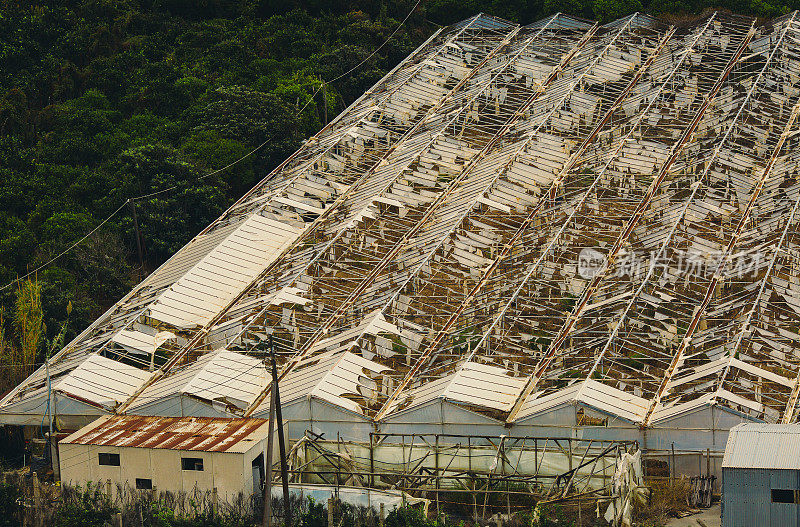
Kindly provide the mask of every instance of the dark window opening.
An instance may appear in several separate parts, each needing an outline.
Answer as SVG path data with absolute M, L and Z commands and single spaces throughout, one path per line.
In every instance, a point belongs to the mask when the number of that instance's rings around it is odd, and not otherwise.
M 259 453 L 251 462 L 253 482 L 254 489 L 263 489 L 265 473 L 264 475 L 265 470 L 263 453 Z
M 136 489 L 145 490 L 152 490 L 152 479 L 136 478 Z
M 796 503 L 796 490 L 780 489 L 771 489 L 772 503 Z
M 182 458 L 181 460 L 182 470 L 188 470 L 203 471 L 203 462 L 202 458 Z
M 120 466 L 120 458 L 119 454 L 113 453 L 99 453 L 98 456 L 100 465 L 116 466 Z
M 578 408 L 576 412 L 576 418 L 578 426 L 595 426 L 608 427 L 608 418 L 600 418 L 589 415 L 586 415 L 584 408 Z

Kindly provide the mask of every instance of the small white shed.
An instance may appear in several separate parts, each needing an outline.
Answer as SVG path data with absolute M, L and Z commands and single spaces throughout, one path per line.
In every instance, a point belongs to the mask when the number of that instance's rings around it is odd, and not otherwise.
M 211 491 L 215 489 L 220 499 L 230 499 L 240 492 L 249 495 L 259 488 L 264 471 L 264 461 L 267 444 L 268 422 L 262 419 L 241 419 L 186 417 L 160 417 L 127 415 L 102 417 L 60 441 L 58 446 L 61 479 L 63 484 L 86 486 L 88 482 L 127 486 L 136 489 L 178 492 Z

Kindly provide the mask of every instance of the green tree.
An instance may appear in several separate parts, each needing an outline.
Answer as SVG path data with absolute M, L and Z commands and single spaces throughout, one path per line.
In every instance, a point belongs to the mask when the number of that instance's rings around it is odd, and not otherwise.
M 608 22 L 630 15 L 635 12 L 644 10 L 642 4 L 639 0 L 593 0 L 592 8 L 595 18 L 603 22 Z

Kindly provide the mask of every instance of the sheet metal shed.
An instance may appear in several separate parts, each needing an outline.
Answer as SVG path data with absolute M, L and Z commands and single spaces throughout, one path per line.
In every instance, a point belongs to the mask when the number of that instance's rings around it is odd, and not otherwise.
M 730 432 L 723 461 L 723 497 L 722 514 L 724 527 L 760 525 L 782 527 L 800 525 L 800 425 L 761 424 L 747 423 L 733 427 Z

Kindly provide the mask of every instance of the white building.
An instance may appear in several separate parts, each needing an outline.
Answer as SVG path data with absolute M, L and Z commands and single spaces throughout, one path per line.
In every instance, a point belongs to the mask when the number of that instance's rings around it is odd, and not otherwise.
M 267 447 L 268 422 L 261 419 L 234 419 L 191 417 L 106 416 L 100 418 L 59 442 L 59 461 L 62 484 L 86 486 L 88 482 L 111 485 L 114 490 L 118 484 L 138 489 L 153 489 L 172 492 L 215 491 L 220 499 L 230 499 L 240 492 L 249 495 L 259 488 L 263 474 L 265 451 Z

